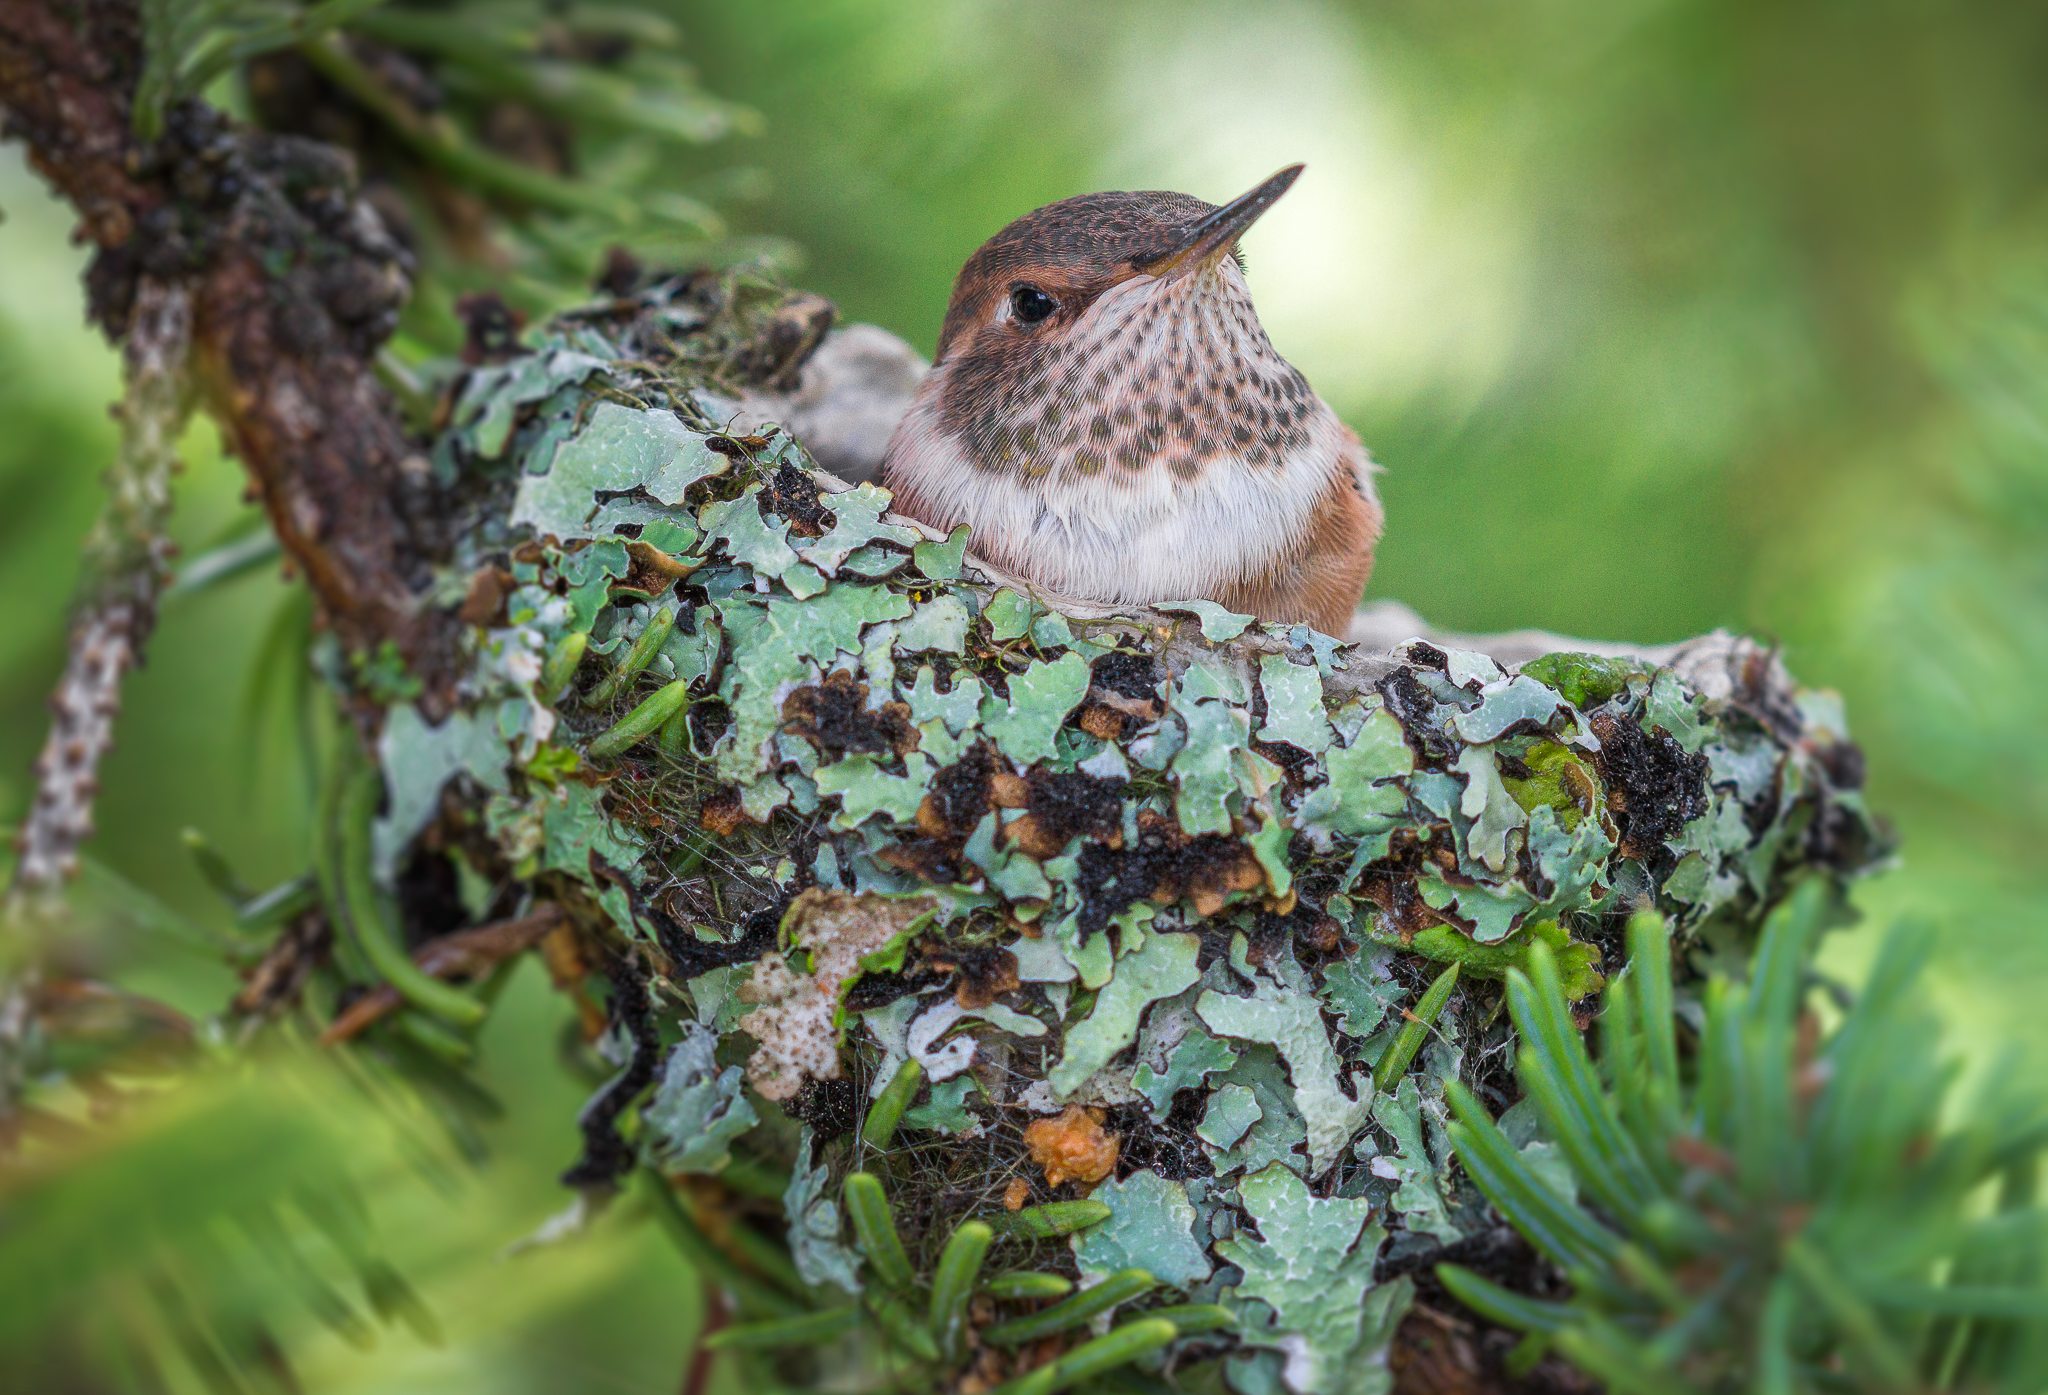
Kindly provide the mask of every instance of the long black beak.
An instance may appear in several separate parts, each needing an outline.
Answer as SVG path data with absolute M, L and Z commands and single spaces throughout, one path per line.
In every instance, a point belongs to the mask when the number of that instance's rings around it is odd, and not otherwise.
M 1287 192 L 1306 166 L 1298 162 L 1280 170 L 1254 188 L 1187 228 L 1176 245 L 1139 263 L 1139 269 L 1156 277 L 1192 269 L 1228 252 L 1246 230 Z

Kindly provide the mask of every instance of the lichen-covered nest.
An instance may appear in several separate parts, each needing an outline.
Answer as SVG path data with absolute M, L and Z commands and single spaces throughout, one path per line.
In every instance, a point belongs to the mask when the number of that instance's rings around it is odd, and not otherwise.
M 997 1226 L 989 1272 L 1026 1265 L 1089 1279 L 1138 1267 L 1158 1282 L 1125 1309 L 1220 1302 L 1237 1325 L 1187 1334 L 1151 1360 L 1183 1373 L 1214 1360 L 1243 1394 L 1375 1390 L 1422 1261 L 1498 1225 L 1455 1168 L 1441 1127 L 1443 1082 L 1461 1078 L 1500 1112 L 1515 1104 L 1497 979 L 1539 940 L 1554 948 L 1575 998 L 1600 984 L 1627 914 L 1655 905 L 1703 952 L 1743 934 L 1795 878 L 1854 874 L 1883 852 L 1836 698 L 1795 687 L 1771 651 L 1721 634 L 1685 645 L 1667 665 L 1560 652 L 1506 671 L 1488 655 L 1417 642 L 1375 654 L 1301 627 L 1267 627 L 1203 601 L 1126 612 L 1058 604 L 978 563 L 964 529 L 949 539 L 890 512 L 887 493 L 822 477 L 786 434 L 728 435 L 706 409 L 747 376 L 777 324 L 775 302 L 701 275 L 558 319 L 512 355 L 454 379 L 432 465 L 458 508 L 443 592 L 475 639 L 457 703 L 417 701 L 369 664 L 348 681 L 385 708 L 376 748 L 384 792 L 366 841 L 370 875 L 395 896 L 419 963 L 449 978 L 489 959 L 432 952 L 483 921 L 533 935 L 619 1072 L 586 1109 L 575 1184 L 603 1189 L 637 1165 L 655 1169 L 739 1269 L 773 1282 L 782 1245 L 804 1285 L 859 1294 L 871 1279 L 835 1199 L 851 1169 L 881 1176 L 914 1266 L 928 1270 L 962 1218 Z M 983 1389 L 1053 1360 L 1062 1340 L 1007 1345 L 977 1336 L 1038 1302 L 980 1296 L 953 1351 L 923 1376 Z M 399 987 L 376 1031 L 436 1031 L 434 998 Z M 860 1368 L 899 1382 L 908 1368 L 876 1358 Z M 1100 1208 L 1035 1210 L 1085 1197 Z

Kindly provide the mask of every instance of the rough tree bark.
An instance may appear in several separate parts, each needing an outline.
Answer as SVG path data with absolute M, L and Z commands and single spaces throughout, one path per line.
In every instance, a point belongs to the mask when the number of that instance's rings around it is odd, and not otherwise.
M 7 136 L 23 142 L 35 167 L 80 212 L 80 234 L 96 248 L 88 279 L 92 316 L 112 338 L 125 334 L 143 278 L 181 290 L 190 300 L 193 370 L 205 405 L 244 464 L 281 540 L 349 648 L 367 652 L 390 640 L 409 661 L 432 665 L 435 623 L 414 601 L 420 565 L 430 548 L 403 514 L 409 440 L 371 365 L 409 291 L 409 259 L 354 191 L 349 157 L 327 146 L 232 128 L 197 103 L 175 109 L 163 140 L 146 144 L 133 135 L 129 101 L 142 59 L 136 7 L 128 0 L 93 0 L 76 7 L 42 0 L 5 0 L 0 5 L 0 101 Z
M 51 701 L 52 725 L 36 768 L 36 796 L 18 837 L 20 855 L 14 893 L 19 898 L 45 898 L 77 871 L 76 847 L 90 836 L 99 765 L 112 742 L 123 676 L 141 660 L 167 572 L 168 548 L 162 532 L 170 510 L 177 444 L 189 403 L 187 363 L 191 340 L 191 298 L 185 287 L 144 277 L 137 286 L 125 342 L 126 395 L 121 410 L 123 446 L 107 480 L 108 499 L 84 550 L 82 598 L 72 629 L 66 668 Z
M 430 511 L 408 509 L 408 470 L 420 462 L 371 364 L 409 292 L 409 260 L 356 193 L 348 156 L 312 142 L 235 129 L 196 103 L 174 109 L 163 139 L 145 143 L 134 135 L 130 101 L 142 63 L 140 19 L 132 0 L 0 0 L 0 131 L 24 143 L 34 167 L 79 211 L 79 236 L 96 250 L 87 278 L 91 316 L 125 351 L 124 441 L 105 514 L 87 546 L 86 575 L 32 814 L 19 836 L 18 896 L 52 887 L 75 869 L 75 846 L 91 829 L 91 799 L 125 671 L 140 660 L 164 576 L 173 451 L 194 388 L 244 466 L 281 542 L 349 652 L 367 656 L 389 644 L 426 683 L 429 708 L 443 701 L 448 623 L 415 600 L 434 543 L 414 522 Z

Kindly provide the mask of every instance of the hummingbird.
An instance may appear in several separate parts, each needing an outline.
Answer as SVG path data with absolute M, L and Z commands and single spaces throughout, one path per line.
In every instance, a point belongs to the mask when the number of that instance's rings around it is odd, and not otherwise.
M 1383 519 L 1366 447 L 1271 344 L 1252 305 L 1238 240 L 1302 173 L 1295 163 L 1220 208 L 1186 194 L 1158 191 L 1089 193 L 1045 206 L 1010 223 L 970 256 L 954 283 L 934 363 L 884 454 L 883 481 L 901 512 L 944 531 L 968 523 L 976 550 L 995 564 L 1057 595 L 1119 606 L 1206 599 L 1269 622 L 1302 623 L 1342 638 L 1368 578 Z

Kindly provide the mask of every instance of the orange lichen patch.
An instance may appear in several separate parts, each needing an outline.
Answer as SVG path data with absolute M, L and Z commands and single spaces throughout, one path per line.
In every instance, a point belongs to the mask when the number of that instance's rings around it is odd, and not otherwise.
M 918 829 L 929 836 L 940 839 L 965 840 L 991 806 L 991 784 L 996 765 L 995 756 L 986 745 L 977 745 L 965 751 L 959 760 L 937 771 L 915 817 Z
M 1015 1177 L 1009 1182 L 1004 1195 L 1004 1205 L 1006 1210 L 1012 1212 L 1020 1210 L 1030 1198 L 1031 1189 L 1027 1181 L 1022 1177 Z
M 1121 712 L 1105 704 L 1095 703 L 1084 708 L 1077 719 L 1077 723 L 1082 731 L 1101 740 L 1114 742 L 1121 739 L 1127 726 L 1133 724 L 1131 719 Z
M 1016 782 L 1023 787 L 1022 806 L 1013 805 L 999 792 L 996 802 L 1007 807 L 1025 807 L 1026 813 L 1003 826 L 1003 838 L 1040 860 L 1055 856 L 1076 836 L 1121 847 L 1124 780 L 1099 778 L 1083 772 L 1055 772 L 1034 766 L 1027 780 Z
M 730 836 L 748 821 L 742 808 L 740 792 L 735 788 L 725 787 L 715 791 L 704 799 L 699 809 L 699 822 L 704 829 L 720 837 Z
M 1235 894 L 1270 888 L 1268 876 L 1249 846 L 1239 837 L 1221 834 L 1187 835 L 1170 816 L 1144 809 L 1138 813 L 1136 845 L 1120 846 L 1121 840 L 1083 844 L 1080 855 L 1082 903 L 1080 925 L 1083 935 L 1097 933 L 1131 904 L 1147 898 L 1162 906 L 1187 900 L 1199 917 L 1214 916 Z M 1282 906 L 1286 898 L 1268 896 L 1274 907 Z
M 1170 817 L 1148 809 L 1139 815 L 1141 848 L 1138 856 L 1148 862 L 1152 881 L 1149 898 L 1157 904 L 1170 905 L 1187 898 L 1199 917 L 1215 916 L 1235 893 L 1254 890 L 1266 885 L 1267 875 L 1248 845 L 1237 839 L 1216 834 L 1186 835 Z
M 1186 885 L 1185 894 L 1198 917 L 1206 918 L 1220 913 L 1233 893 L 1255 890 L 1266 884 L 1266 873 L 1249 848 L 1239 843 L 1228 856 L 1213 858 L 1199 867 Z M 1153 899 L 1170 904 L 1175 898 L 1155 893 Z
M 1301 937 L 1308 947 L 1318 952 L 1329 953 L 1339 949 L 1343 939 L 1343 928 L 1340 922 L 1327 915 L 1317 915 L 1305 931 L 1301 932 Z
M 689 576 L 703 564 L 701 559 L 685 561 L 636 538 L 625 543 L 631 562 L 631 569 L 622 586 L 658 595 L 677 580 Z
M 990 777 L 990 802 L 999 807 L 1015 809 L 1027 807 L 1030 796 L 1030 786 L 1025 779 L 1011 772 L 998 770 Z
M 895 846 L 879 849 L 872 855 L 883 865 L 911 873 L 928 883 L 948 885 L 974 874 L 971 864 L 963 864 L 959 841 L 915 836 Z
M 1120 1136 L 1103 1128 L 1101 1110 L 1069 1105 L 1059 1117 L 1036 1120 L 1024 1130 L 1023 1138 L 1032 1161 L 1042 1168 L 1048 1185 L 1057 1187 L 1071 1180 L 1090 1187 L 1110 1175 L 1120 1154 Z
M 1032 857 L 1042 860 L 1057 856 L 1065 844 L 1034 815 L 1027 813 L 1011 820 L 1002 826 L 1001 841 L 1015 846 Z

